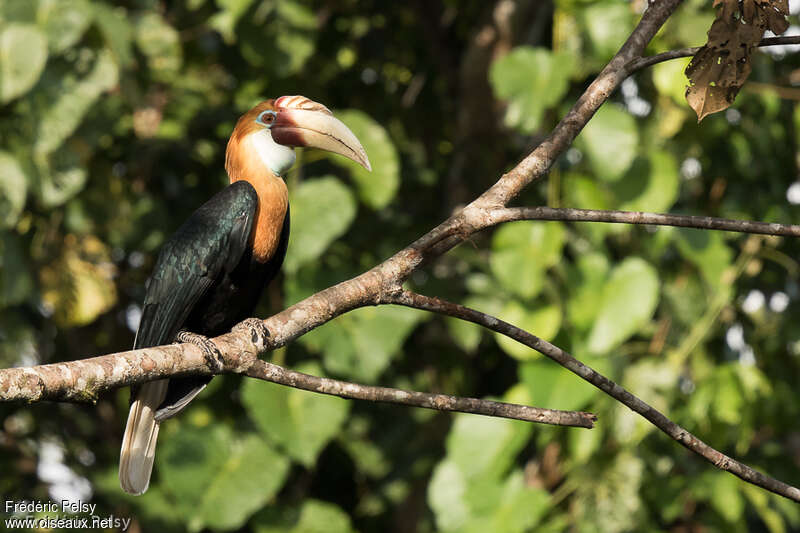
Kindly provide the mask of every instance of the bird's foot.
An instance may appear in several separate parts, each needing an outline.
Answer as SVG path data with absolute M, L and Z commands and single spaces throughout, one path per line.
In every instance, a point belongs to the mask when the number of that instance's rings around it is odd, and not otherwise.
M 246 331 L 250 333 L 252 342 L 262 350 L 266 345 L 267 340 L 271 335 L 263 320 L 255 318 L 249 318 L 233 326 L 233 331 Z
M 210 340 L 205 336 L 187 331 L 181 329 L 175 337 L 177 342 L 186 343 L 190 343 L 198 346 L 203 350 L 206 363 L 210 369 L 216 373 L 222 371 L 224 367 L 224 359 L 218 347 Z

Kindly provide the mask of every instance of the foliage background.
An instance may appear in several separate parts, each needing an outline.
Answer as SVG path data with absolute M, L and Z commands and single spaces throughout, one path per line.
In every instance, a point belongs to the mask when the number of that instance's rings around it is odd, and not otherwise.
M 258 314 L 263 317 L 321 288 L 359 273 L 413 240 L 483 190 L 541 140 L 631 31 L 645 2 L 564 0 L 532 2 L 228 0 L 151 1 L 3 0 L 0 4 L 0 366 L 45 363 L 120 351 L 131 347 L 146 279 L 162 241 L 197 207 L 224 185 L 223 148 L 237 116 L 262 98 L 299 93 L 332 107 L 363 141 L 376 171 L 368 175 L 343 160 L 306 152 L 287 179 L 292 197 L 293 234 L 282 280 L 269 288 Z M 219 377 L 184 415 L 162 427 L 153 485 L 140 499 L 123 495 L 116 480 L 118 450 L 127 412 L 127 390 L 106 394 L 95 407 L 60 404 L 0 405 L 0 492 L 6 500 L 79 498 L 99 504 L 97 514 L 134 517 L 133 531 L 590 531 L 800 530 L 800 508 L 715 470 L 582 381 L 529 350 L 469 325 L 390 306 L 351 312 L 270 356 L 297 369 L 364 382 L 597 412 L 601 422 L 594 431 L 545 427 L 466 415 L 457 416 L 321 397 L 237 377 Z M 714 446 L 795 485 L 800 484 L 800 328 L 798 243 L 791 240 L 662 228 L 519 222 L 483 234 L 413 276 L 413 287 L 491 312 L 558 344 L 630 389 Z M 666 62 L 636 75 L 603 107 L 547 180 L 526 191 L 518 204 L 663 211 L 798 223 L 797 90 L 799 59 L 785 51 L 757 54 L 751 78 L 732 109 L 697 124 L 683 98 L 685 61 Z M 701 44 L 713 18 L 710 2 L 687 0 L 655 40 L 650 52 Z

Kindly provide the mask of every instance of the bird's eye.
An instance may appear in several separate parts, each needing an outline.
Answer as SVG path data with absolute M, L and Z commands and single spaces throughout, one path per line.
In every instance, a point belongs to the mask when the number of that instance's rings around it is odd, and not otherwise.
M 275 120 L 276 116 L 276 112 L 271 110 L 268 110 L 261 112 L 255 122 L 268 127 L 270 127 Z

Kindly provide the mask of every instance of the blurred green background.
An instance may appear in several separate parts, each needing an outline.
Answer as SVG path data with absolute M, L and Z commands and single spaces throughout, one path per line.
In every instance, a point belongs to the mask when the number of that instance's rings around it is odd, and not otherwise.
M 375 169 L 370 175 L 342 159 L 307 151 L 289 176 L 293 231 L 283 276 L 267 290 L 258 314 L 264 317 L 326 286 L 360 273 L 407 244 L 484 190 L 542 139 L 633 29 L 645 1 L 547 1 L 211 0 L 167 1 L 0 0 L 0 367 L 47 363 L 127 350 L 132 343 L 145 283 L 161 243 L 194 209 L 225 185 L 224 147 L 237 116 L 261 99 L 299 93 L 329 106 L 361 138 Z M 231 376 L 217 378 L 183 415 L 162 426 L 153 483 L 145 497 L 128 497 L 117 486 L 117 459 L 127 411 L 128 390 L 108 392 L 94 407 L 64 404 L 0 405 L 0 492 L 6 500 L 79 498 L 98 504 L 97 514 L 135 518 L 131 531 L 458 532 L 657 531 L 799 531 L 800 507 L 716 470 L 601 393 L 527 348 L 472 326 L 404 308 L 380 307 L 350 313 L 270 355 L 272 360 L 305 371 L 370 383 L 596 412 L 601 423 L 591 431 L 340 400 Z M 482 233 L 413 276 L 411 286 L 497 315 L 554 342 L 624 385 L 717 448 L 794 485 L 800 484 L 800 246 L 795 240 L 684 230 L 602 225 L 517 222 Z M 757 54 L 751 79 L 731 109 L 698 123 L 683 99 L 685 59 L 658 65 L 623 83 L 545 180 L 527 189 L 516 204 L 661 211 L 800 223 L 797 139 L 800 59 L 785 48 Z M 649 48 L 651 53 L 703 43 L 714 14 L 709 1 L 686 1 Z

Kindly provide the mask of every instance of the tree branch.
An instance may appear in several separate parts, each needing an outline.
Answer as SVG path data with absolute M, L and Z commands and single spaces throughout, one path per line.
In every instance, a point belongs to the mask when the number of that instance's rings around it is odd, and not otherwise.
M 800 237 L 800 225 L 790 225 L 753 221 L 735 220 L 704 216 L 683 215 L 625 211 L 581 209 L 573 208 L 555 208 L 543 207 L 534 207 L 498 208 L 488 212 L 487 223 L 493 225 L 511 221 L 529 220 L 595 222 L 670 226 L 712 230 L 717 230 L 778 236 Z
M 626 69 L 629 74 L 654 65 L 658 63 L 678 58 L 694 56 L 702 47 L 688 47 L 681 49 L 673 50 L 661 53 L 651 56 L 637 58 L 627 65 Z M 760 47 L 795 44 L 800 44 L 800 36 L 784 36 L 780 37 L 763 38 L 756 46 Z
M 454 411 L 564 426 L 593 428 L 597 417 L 591 413 L 546 409 L 502 402 L 437 394 L 425 393 L 385 387 L 369 386 L 314 376 L 291 370 L 257 359 L 246 372 L 248 376 L 304 390 L 346 398 L 419 407 L 443 411 Z
M 581 362 L 560 348 L 502 320 L 461 305 L 407 291 L 401 291 L 392 296 L 391 303 L 434 312 L 468 321 L 482 326 L 513 339 L 541 353 L 593 385 L 639 414 L 672 438 L 691 451 L 701 456 L 718 468 L 732 473 L 743 480 L 800 503 L 800 489 L 796 488 L 757 471 L 748 466 L 729 457 L 713 448 L 622 387 Z
M 94 402 L 100 392 L 117 387 L 170 377 L 186 375 L 213 375 L 225 373 L 235 373 L 295 388 L 351 399 L 359 399 L 433 409 L 486 415 L 554 425 L 592 428 L 597 417 L 590 413 L 547 409 L 501 402 L 364 385 L 314 376 L 291 370 L 258 359 L 256 352 L 244 347 L 235 345 L 236 336 L 226 335 L 212 339 L 223 354 L 224 365 L 221 370 L 211 370 L 202 351 L 194 344 L 183 343 L 123 352 L 75 361 L 30 367 L 0 370 L 0 401 L 24 400 L 30 402 L 45 400 L 54 400 L 80 402 Z

